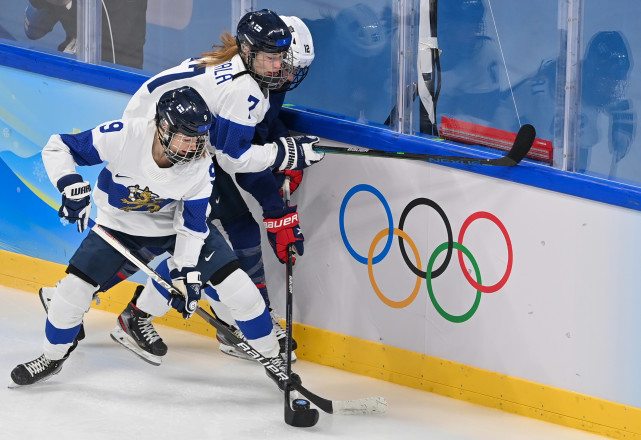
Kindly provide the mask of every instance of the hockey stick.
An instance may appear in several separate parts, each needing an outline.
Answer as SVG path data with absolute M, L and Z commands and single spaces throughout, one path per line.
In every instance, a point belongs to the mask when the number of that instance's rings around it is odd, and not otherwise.
M 293 426 L 304 427 L 309 427 L 313 426 L 317 423 L 319 416 L 318 410 L 309 408 L 309 401 L 302 399 L 295 399 L 290 406 L 290 385 L 286 382 L 284 392 L 284 418 L 286 423 Z M 292 246 L 290 243 L 287 247 L 286 274 L 286 355 L 286 375 L 291 376 L 292 351 L 293 347 L 292 343 L 293 307 L 293 277 Z M 290 205 L 290 178 L 286 175 L 283 186 L 283 196 L 286 207 Z
M 533 144 L 536 134 L 534 127 L 529 124 L 525 124 L 520 128 L 515 140 L 510 150 L 502 158 L 489 159 L 460 156 L 452 156 L 416 153 L 409 153 L 388 151 L 361 147 L 356 147 L 343 148 L 331 146 L 314 146 L 313 149 L 319 152 L 382 157 L 417 160 L 425 161 L 433 163 L 447 163 L 467 165 L 478 165 L 505 166 L 509 167 L 517 165 L 525 156 L 529 151 Z
M 298 383 L 291 381 L 289 377 L 283 374 L 277 366 L 273 365 L 271 361 L 261 355 L 248 344 L 240 339 L 219 320 L 200 307 L 195 311 L 198 315 L 211 325 L 236 347 L 261 364 L 266 369 L 276 374 L 282 379 L 290 383 L 292 387 L 322 410 L 331 414 L 373 414 L 386 412 L 387 402 L 381 397 L 373 397 L 344 401 L 334 401 L 323 398 L 313 393 Z M 92 230 L 146 274 L 168 291 L 170 294 L 184 296 L 175 287 L 154 270 L 139 259 L 124 245 L 99 225 L 95 223 Z
M 282 373 L 277 373 L 281 379 L 288 381 L 290 386 L 326 413 L 343 415 L 372 414 L 384 413 L 387 407 L 387 403 L 383 397 L 368 397 L 359 399 L 340 401 L 327 399 L 317 395 L 305 388 L 302 384 L 292 381 Z M 221 322 L 199 306 L 195 313 L 204 319 L 218 331 L 237 348 L 261 364 L 267 369 L 271 364 L 269 360 L 261 355 L 248 344 L 242 341 Z

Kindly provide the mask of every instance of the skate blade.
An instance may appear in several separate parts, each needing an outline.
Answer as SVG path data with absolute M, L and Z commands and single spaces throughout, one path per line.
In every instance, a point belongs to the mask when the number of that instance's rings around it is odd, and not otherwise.
M 244 353 L 236 349 L 235 348 L 235 347 L 220 343 L 219 347 L 220 351 L 225 354 L 230 356 L 235 357 L 240 359 L 253 361 L 254 359 L 248 356 Z
M 151 364 L 156 366 L 160 366 L 162 362 L 162 357 L 154 355 L 145 351 L 138 346 L 126 332 L 125 333 L 119 325 L 110 332 L 111 338 L 116 342 L 120 344 L 135 354 L 143 360 Z
M 254 358 L 247 356 L 245 353 L 238 350 L 235 347 L 221 343 L 219 346 L 220 351 L 227 355 L 241 359 L 246 360 L 254 361 Z M 294 352 L 292 352 L 292 363 L 296 362 L 296 356 Z M 286 355 L 282 354 L 283 359 L 286 360 Z

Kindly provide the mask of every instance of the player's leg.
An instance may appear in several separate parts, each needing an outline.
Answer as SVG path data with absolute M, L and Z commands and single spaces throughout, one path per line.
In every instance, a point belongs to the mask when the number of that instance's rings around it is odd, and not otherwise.
M 272 310 L 268 293 L 262 255 L 260 226 L 254 219 L 235 182 L 225 171 L 217 166 L 216 171 L 216 178 L 211 199 L 212 212 L 210 218 L 218 219 L 238 259 L 240 268 L 247 273 L 258 289 L 270 311 L 273 328 L 281 346 L 281 353 L 285 354 L 286 342 L 286 331 L 280 324 L 280 320 Z M 220 350 L 224 353 L 242 358 L 246 358 L 245 354 L 237 350 L 230 344 L 221 341 Z M 216 315 L 235 329 L 234 323 L 226 321 L 223 317 L 225 313 L 215 302 L 211 302 L 212 308 Z M 296 349 L 296 344 L 293 340 L 293 348 Z M 292 359 L 297 359 L 292 352 Z
M 159 295 L 142 295 L 145 286 L 137 286 L 132 299 L 117 319 L 117 325 L 110 333 L 111 338 L 146 361 L 154 365 L 161 365 L 162 357 L 167 353 L 168 348 L 151 322 L 155 316 L 161 316 L 168 312 L 170 308 L 166 299 Z M 143 261 L 150 261 L 157 255 L 164 253 L 165 249 L 173 245 L 173 239 L 169 240 L 165 238 L 156 246 L 146 248 L 135 253 L 144 257 Z M 169 272 L 165 260 L 156 268 L 165 278 L 169 280 Z M 149 278 L 146 283 L 152 283 Z
M 17 366 L 11 373 L 11 378 L 16 385 L 28 385 L 45 380 L 59 372 L 64 362 L 77 344 L 77 335 L 82 325 L 84 314 L 89 311 L 94 294 L 98 291 L 100 284 L 109 280 L 123 263 L 124 258 L 96 234 L 90 231 L 70 260 L 66 276 L 56 284 L 56 292 L 48 304 L 48 309 L 42 355 L 34 360 Z M 98 259 L 101 264 L 94 264 Z
M 46 313 L 48 313 L 49 305 L 54 295 L 56 294 L 57 290 L 56 285 L 51 287 L 43 287 L 39 289 L 39 297 L 42 305 Z M 77 347 L 77 343 L 85 338 L 84 324 L 83 326 L 82 322 L 76 339 L 76 344 L 73 345 L 71 351 Z
M 104 292 L 131 276 L 138 271 L 137 267 L 128 261 L 125 261 L 122 267 L 111 280 L 100 286 L 99 292 Z M 39 289 L 39 296 L 45 312 L 48 312 L 49 305 L 57 290 L 56 286 L 51 287 L 43 287 Z M 151 248 L 149 249 L 142 249 L 137 252 L 137 256 L 143 261 L 147 263 L 151 262 L 155 257 L 163 253 L 164 250 L 156 248 Z M 77 343 L 85 338 L 84 326 L 82 323 L 76 339 L 76 343 L 73 344 L 70 350 L 71 351 L 77 347 Z M 135 294 L 133 301 L 135 301 Z
M 216 249 L 211 259 L 207 260 L 201 257 L 197 266 L 205 280 L 213 286 L 221 303 L 227 307 L 237 326 L 250 345 L 264 356 L 271 359 L 285 371 L 285 365 L 280 354 L 280 347 L 273 328 L 270 312 L 263 298 L 258 289 L 247 274 L 240 268 L 237 258 L 217 229 L 212 229 L 204 247 Z M 282 389 L 284 385 L 275 373 L 267 373 L 278 385 Z M 292 373 L 291 377 L 295 380 L 300 380 L 296 374 Z
M 123 265 L 123 266 L 114 277 L 102 286 L 100 290 L 102 292 L 106 291 L 135 274 L 139 269 L 134 264 L 127 260 Z M 157 247 L 142 248 L 135 252 L 135 255 L 143 262 L 148 264 L 158 256 L 164 253 L 164 249 Z

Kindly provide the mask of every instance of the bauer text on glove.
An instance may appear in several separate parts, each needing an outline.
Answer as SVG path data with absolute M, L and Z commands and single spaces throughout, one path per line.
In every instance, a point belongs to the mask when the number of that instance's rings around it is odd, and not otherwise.
M 278 259 L 284 264 L 287 260 L 287 250 L 289 245 L 293 245 L 293 251 L 299 255 L 302 255 L 304 251 L 304 237 L 300 230 L 298 214 L 295 205 L 276 211 L 267 211 L 263 214 L 265 218 L 263 222 L 267 232 L 268 240 L 274 251 Z M 296 260 L 292 259 L 293 263 Z

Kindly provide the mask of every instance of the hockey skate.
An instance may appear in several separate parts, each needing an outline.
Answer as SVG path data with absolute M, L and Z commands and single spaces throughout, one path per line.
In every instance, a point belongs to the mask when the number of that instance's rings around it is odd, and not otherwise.
M 228 355 L 242 359 L 249 360 L 253 360 L 253 358 L 249 356 L 245 353 L 234 346 L 233 343 L 217 332 L 217 339 L 220 343 L 219 347 L 220 351 Z M 241 331 L 236 327 L 232 325 L 227 326 L 231 332 L 243 341 L 247 341 Z
M 161 364 L 162 358 L 167 352 L 167 347 L 160 337 L 151 322 L 154 317 L 137 308 L 133 302 L 130 302 L 126 309 L 121 313 L 117 320 L 118 325 L 110 333 L 111 338 L 133 352 L 147 362 L 157 366 Z
M 270 313 L 274 331 L 279 343 L 281 356 L 286 360 L 286 331 L 280 324 L 280 318 L 276 315 L 274 311 L 270 309 Z M 232 343 L 217 335 L 217 338 L 220 343 L 219 347 L 220 351 L 228 355 L 247 360 L 254 360 L 242 351 L 236 348 Z M 240 330 L 236 326 L 228 326 L 232 332 L 241 339 L 245 340 Z M 292 362 L 296 362 L 296 356 L 294 351 L 297 347 L 296 341 L 292 339 Z
M 60 372 L 63 364 L 67 357 L 59 360 L 52 360 L 48 358 L 43 354 L 35 360 L 19 365 L 12 370 L 11 377 L 13 384 L 9 384 L 9 388 L 13 388 L 21 386 L 30 385 L 47 380 L 56 374 Z
M 49 304 L 56 290 L 55 287 L 43 287 L 39 289 L 39 297 L 44 309 L 48 313 Z M 79 332 L 76 338 L 77 343 L 85 338 L 84 324 L 81 324 Z M 73 351 L 77 345 L 76 343 L 69 352 Z

